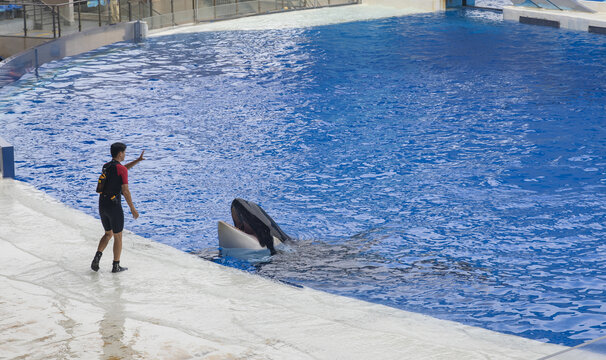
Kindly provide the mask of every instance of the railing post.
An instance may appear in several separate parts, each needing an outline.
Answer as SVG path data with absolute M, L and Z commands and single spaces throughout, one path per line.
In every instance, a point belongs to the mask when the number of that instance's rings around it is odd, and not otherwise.
M 55 7 L 54 5 L 51 9 L 52 18 L 53 22 L 53 37 L 56 38 L 56 30 L 55 13 Z
M 129 14 L 128 19 L 129 17 L 129 22 L 132 21 L 132 5 L 130 1 L 130 0 L 128 2 L 128 10 Z
M 172 25 L 174 26 L 176 25 L 175 22 L 174 5 L 174 0 L 170 0 L 171 10 L 172 21 Z
M 97 0 L 98 2 L 98 7 L 97 5 L 98 11 L 98 24 L 100 28 L 102 26 L 101 13 L 101 0 Z
M 57 9 L 57 17 L 58 33 L 58 37 L 61 37 L 61 25 L 60 8 L 60 6 L 58 11 Z
M 217 17 L 216 8 L 216 0 L 213 0 L 213 4 L 214 16 L 215 21 Z
M 192 0 L 192 8 L 194 13 L 193 14 L 193 19 L 194 23 L 197 23 L 197 6 L 197 2 L 196 0 Z
M 23 8 L 23 19 L 24 33 L 24 37 L 27 37 L 27 29 L 26 12 L 26 6 L 24 3 Z
M 235 0 L 236 8 L 236 15 L 238 15 L 238 9 L 239 11 L 238 6 L 238 0 Z
M 3 178 L 15 178 L 14 157 L 14 149 L 12 145 L 0 138 L 0 173 Z
M 262 13 L 261 12 L 261 0 L 257 0 L 258 2 L 258 14 Z
M 81 1 L 78 1 L 78 24 L 79 32 L 83 31 L 82 30 L 81 17 Z
M 153 9 L 152 0 L 149 0 L 149 5 L 150 17 L 153 17 Z

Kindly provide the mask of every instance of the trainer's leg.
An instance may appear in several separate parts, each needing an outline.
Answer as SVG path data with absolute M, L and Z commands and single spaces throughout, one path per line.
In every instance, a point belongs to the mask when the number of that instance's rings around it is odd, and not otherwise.
M 112 272 L 115 273 L 124 271 L 128 269 L 128 268 L 120 266 L 120 258 L 122 247 L 122 232 L 116 232 L 118 233 L 114 233 L 114 244 L 113 248 L 114 252 L 114 260 L 112 264 Z
M 118 232 L 120 233 L 114 233 L 113 253 L 114 253 L 114 261 L 120 261 L 120 259 L 122 248 L 122 232 Z
M 113 235 L 114 235 L 112 231 L 110 230 L 111 231 L 106 231 L 102 238 L 100 240 L 97 251 L 102 252 L 104 251 Z
M 113 235 L 113 233 L 110 229 L 110 231 L 106 231 L 104 235 L 102 237 L 99 242 L 98 249 L 95 255 L 91 264 L 91 268 L 94 272 L 99 270 L 99 264 L 102 254 L 103 250 L 105 249 L 108 244 L 109 241 Z

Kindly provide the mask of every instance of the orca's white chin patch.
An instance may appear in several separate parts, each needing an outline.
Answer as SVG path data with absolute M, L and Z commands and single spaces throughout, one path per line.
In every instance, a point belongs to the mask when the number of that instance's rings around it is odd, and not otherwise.
M 254 235 L 248 234 L 225 222 L 219 220 L 218 225 L 218 230 L 219 246 L 224 249 L 246 249 L 262 251 L 270 251 L 265 247 L 261 246 L 258 239 Z M 280 240 L 273 236 L 274 246 L 282 244 Z

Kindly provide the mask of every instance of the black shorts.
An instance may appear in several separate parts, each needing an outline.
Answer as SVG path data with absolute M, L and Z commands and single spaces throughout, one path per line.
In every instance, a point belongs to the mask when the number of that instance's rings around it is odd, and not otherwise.
M 114 233 L 119 233 L 123 231 L 124 223 L 124 214 L 119 196 L 114 201 L 101 195 L 99 202 L 99 215 L 105 231 L 110 231 L 110 230 Z

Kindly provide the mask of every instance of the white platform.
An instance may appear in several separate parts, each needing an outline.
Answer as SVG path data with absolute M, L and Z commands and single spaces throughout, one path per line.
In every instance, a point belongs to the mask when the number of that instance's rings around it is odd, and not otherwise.
M 240 18 L 220 21 L 153 30 L 149 32 L 149 37 L 169 35 L 183 33 L 192 33 L 210 31 L 253 30 L 284 29 L 291 29 L 334 24 L 356 21 L 370 20 L 384 18 L 432 12 L 433 7 L 428 6 L 392 7 L 389 0 L 373 0 L 373 4 L 365 4 L 351 5 L 329 8 L 323 8 L 311 9 Z M 416 0 L 419 5 L 425 0 Z
M 588 1 L 583 1 L 582 4 L 597 12 L 590 13 L 571 11 L 552 10 L 540 9 L 518 6 L 507 6 L 503 8 L 503 16 L 504 20 L 516 21 L 520 21 L 520 17 L 552 21 L 558 21 L 560 29 L 562 28 L 579 31 L 589 31 L 589 25 L 606 29 L 606 3 L 599 3 Z
M 308 289 L 298 289 L 213 263 L 126 232 L 122 261 L 130 270 L 119 274 L 111 274 L 111 250 L 105 250 L 99 273 L 92 272 L 89 266 L 102 230 L 99 220 L 67 207 L 24 183 L 6 179 L 0 181 L 0 358 L 56 359 L 133 358 L 139 359 L 178 358 L 248 359 L 534 359 L 563 349 L 561 347 L 503 334 Z

